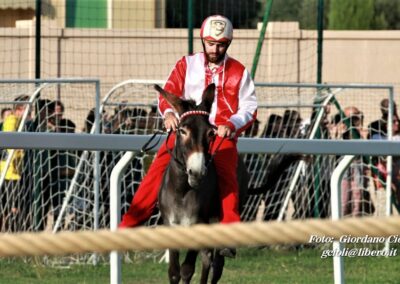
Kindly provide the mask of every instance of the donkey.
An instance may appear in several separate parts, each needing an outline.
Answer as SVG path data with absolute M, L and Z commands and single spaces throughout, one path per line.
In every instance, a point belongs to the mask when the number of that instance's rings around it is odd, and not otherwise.
M 201 223 L 208 223 L 219 220 L 220 208 L 220 202 L 217 185 L 217 176 L 215 167 L 212 161 L 212 156 L 209 152 L 210 146 L 215 137 L 215 129 L 209 122 L 209 113 L 214 99 L 215 85 L 211 83 L 203 92 L 201 105 L 196 106 L 196 102 L 182 100 L 173 94 L 167 92 L 156 84 L 155 89 L 163 96 L 180 116 L 180 120 L 176 134 L 175 147 L 170 151 L 171 159 L 164 175 L 162 184 L 159 193 L 159 207 L 164 224 L 170 226 L 188 226 Z M 199 251 L 193 250 L 188 250 L 184 261 L 180 267 L 178 250 L 170 250 L 170 260 L 168 273 L 170 283 L 178 283 L 182 279 L 182 283 L 189 283 L 194 273 L 196 259 Z M 217 283 L 221 277 L 224 264 L 224 257 L 218 249 L 201 249 L 202 269 L 200 283 L 207 283 L 211 265 L 213 268 L 211 283 Z M 239 199 L 243 201 L 246 194 L 248 181 L 247 172 L 242 161 L 238 161 L 238 180 L 240 191 Z

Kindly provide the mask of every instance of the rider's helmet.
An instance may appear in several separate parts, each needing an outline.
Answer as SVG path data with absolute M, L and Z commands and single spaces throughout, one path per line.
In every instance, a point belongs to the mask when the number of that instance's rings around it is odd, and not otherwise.
M 233 28 L 232 24 L 229 19 L 223 16 L 219 15 L 214 15 L 206 18 L 203 22 L 201 28 L 200 35 L 201 39 L 206 40 L 219 42 L 223 43 L 224 42 L 231 42 L 233 35 Z

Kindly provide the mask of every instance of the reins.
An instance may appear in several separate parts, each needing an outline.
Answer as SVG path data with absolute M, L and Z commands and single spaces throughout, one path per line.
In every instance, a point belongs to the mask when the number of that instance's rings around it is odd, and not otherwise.
M 176 157 L 173 152 L 168 146 L 168 141 L 171 135 L 172 131 L 172 130 L 168 132 L 166 140 L 166 147 L 167 151 L 173 160 L 180 166 L 183 171 L 187 170 L 186 169 L 186 166 L 178 159 Z
M 167 133 L 166 142 L 166 147 L 167 151 L 171 157 L 173 159 L 174 159 L 177 164 L 183 169 L 185 169 L 186 168 L 184 164 L 179 160 L 177 159 L 170 148 L 168 148 L 168 142 L 171 135 L 172 131 L 161 131 L 159 130 L 154 133 L 153 134 L 147 142 L 142 146 L 141 150 L 141 154 L 144 154 L 153 149 L 157 146 L 161 139 L 161 135 Z M 153 145 L 149 146 L 157 136 L 159 136 L 157 140 Z
M 156 131 L 144 145 L 143 145 L 141 149 L 141 153 L 143 154 L 153 149 L 157 146 L 161 139 L 161 135 L 165 133 L 166 132 L 162 131 L 158 130 L 159 131 Z M 156 135 L 160 135 L 158 139 L 153 145 L 149 146 L 149 144 L 158 136 Z
M 206 165 L 207 170 L 209 166 L 213 160 L 219 149 L 221 145 L 226 138 L 226 136 L 224 136 L 219 143 L 214 151 L 211 155 L 210 159 L 208 160 L 206 164 Z M 214 145 L 215 138 L 211 146 L 211 150 L 212 150 L 212 146 Z
M 156 131 L 150 138 L 143 146 L 141 150 L 141 153 L 145 153 L 153 149 L 157 146 L 161 139 L 161 135 L 166 133 L 165 131 Z M 172 131 L 167 131 L 166 143 L 166 148 L 172 159 L 184 170 L 186 169 L 186 166 L 178 159 L 176 157 L 173 152 L 174 151 L 169 148 L 168 147 L 168 142 L 171 135 Z M 193 111 L 188 111 L 183 113 L 180 117 L 180 123 L 185 118 L 192 115 L 202 115 L 209 116 L 209 113 L 205 111 L 197 110 L 191 110 Z M 206 165 L 207 171 L 209 166 L 212 162 L 219 149 L 226 137 L 223 137 L 211 155 L 210 159 L 206 162 Z M 159 137 L 155 143 L 153 145 L 149 146 L 158 135 L 159 135 Z M 210 147 L 211 151 L 212 150 L 215 140 L 216 139 L 214 139 Z

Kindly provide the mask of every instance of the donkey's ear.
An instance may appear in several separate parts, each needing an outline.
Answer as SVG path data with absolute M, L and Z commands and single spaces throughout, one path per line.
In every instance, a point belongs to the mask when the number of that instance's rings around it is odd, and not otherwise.
M 200 106 L 202 109 L 208 112 L 210 112 L 212 104 L 213 104 L 215 93 L 215 84 L 213 83 L 209 85 L 208 85 L 204 91 L 202 97 L 202 102 Z
M 183 106 L 182 101 L 179 97 L 173 94 L 168 92 L 163 89 L 158 85 L 154 85 L 154 88 L 162 95 L 175 111 L 181 114 L 185 111 L 183 111 Z

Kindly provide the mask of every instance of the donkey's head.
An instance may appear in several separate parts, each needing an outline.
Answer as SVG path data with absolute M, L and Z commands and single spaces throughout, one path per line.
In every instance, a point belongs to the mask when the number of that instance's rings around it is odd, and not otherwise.
M 188 182 L 190 186 L 195 187 L 199 185 L 202 179 L 207 173 L 207 165 L 210 156 L 209 151 L 210 144 L 214 139 L 215 134 L 213 126 L 209 122 L 209 114 L 214 99 L 215 85 L 211 83 L 203 92 L 201 104 L 196 106 L 195 102 L 182 100 L 178 97 L 165 91 L 157 85 L 155 87 L 179 115 L 180 119 L 176 136 L 175 150 L 174 154 L 176 159 L 182 163 L 188 176 Z

